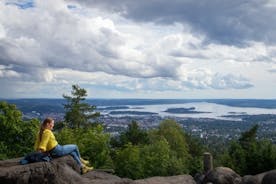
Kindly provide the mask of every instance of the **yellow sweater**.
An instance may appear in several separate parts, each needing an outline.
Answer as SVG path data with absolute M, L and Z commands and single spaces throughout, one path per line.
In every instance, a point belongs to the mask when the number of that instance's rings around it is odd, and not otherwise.
M 35 144 L 34 146 L 35 150 L 39 150 L 39 149 L 43 151 L 43 152 L 52 150 L 52 149 L 58 145 L 58 142 L 56 140 L 54 135 L 51 130 L 47 129 L 46 128 L 43 132 L 41 139 L 41 142 L 39 139 L 39 133 L 38 133 Z

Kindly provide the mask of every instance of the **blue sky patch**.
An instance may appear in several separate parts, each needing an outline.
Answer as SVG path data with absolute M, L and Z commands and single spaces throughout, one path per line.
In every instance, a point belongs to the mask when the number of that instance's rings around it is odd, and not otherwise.
M 67 8 L 70 9 L 76 9 L 78 7 L 75 5 L 67 5 Z
M 35 7 L 34 6 L 34 2 L 32 0 L 30 1 L 24 1 L 14 2 L 16 1 L 11 2 L 7 2 L 6 5 L 14 5 L 21 9 L 26 9 Z

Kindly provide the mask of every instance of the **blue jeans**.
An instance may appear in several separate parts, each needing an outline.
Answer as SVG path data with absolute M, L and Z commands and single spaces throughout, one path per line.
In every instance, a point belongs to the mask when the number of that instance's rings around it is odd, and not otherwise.
M 59 144 L 49 153 L 54 157 L 60 157 L 65 155 L 69 155 L 70 154 L 76 161 L 81 168 L 82 166 L 80 159 L 80 156 L 81 158 L 79 151 L 78 146 L 74 144 L 63 145 L 59 145 Z

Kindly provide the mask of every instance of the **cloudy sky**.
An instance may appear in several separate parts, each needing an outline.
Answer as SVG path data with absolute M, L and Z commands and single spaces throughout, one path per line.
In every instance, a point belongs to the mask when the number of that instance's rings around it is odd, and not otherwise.
M 62 94 L 70 94 L 71 84 L 77 84 L 88 91 L 88 98 L 276 98 L 276 0 L 153 0 L 5 0 L 0 0 L 0 98 L 62 98 Z

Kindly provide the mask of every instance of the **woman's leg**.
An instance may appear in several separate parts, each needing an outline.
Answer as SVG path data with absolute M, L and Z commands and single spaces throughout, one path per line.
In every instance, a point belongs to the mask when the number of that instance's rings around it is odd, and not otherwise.
M 81 156 L 80 155 L 79 150 L 77 145 L 73 144 L 69 144 L 67 145 L 63 145 L 63 154 L 65 155 L 70 154 L 77 162 L 81 167 L 82 165 L 80 159 Z
M 64 154 L 70 154 L 72 152 L 76 152 L 76 157 L 77 155 L 80 159 L 80 156 L 81 158 L 79 150 L 77 145 L 73 144 L 66 144 L 68 145 L 63 145 L 63 150 Z
M 58 145 L 53 152 L 54 155 L 57 156 L 62 156 L 70 154 L 74 159 L 75 160 L 76 160 L 79 165 L 82 166 L 80 159 L 80 155 L 79 150 L 77 146 L 78 145 L 71 144 L 67 144 L 69 145 L 62 145 L 64 146 Z
M 83 166 L 80 160 L 80 158 L 76 152 L 77 151 L 72 151 L 74 152 L 69 153 L 74 159 L 75 160 L 76 160 L 79 166 L 82 167 Z

